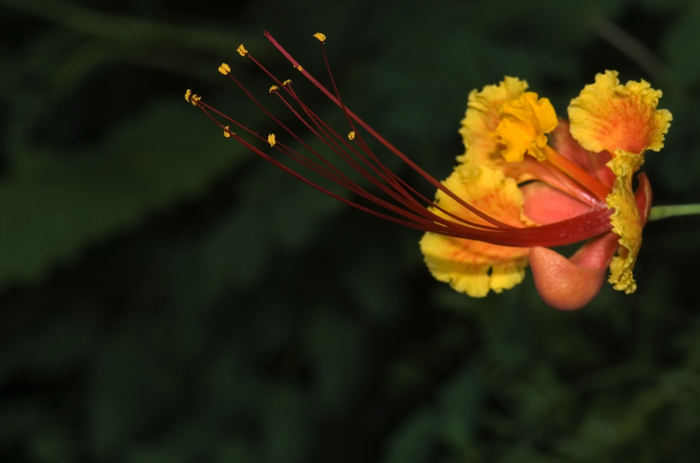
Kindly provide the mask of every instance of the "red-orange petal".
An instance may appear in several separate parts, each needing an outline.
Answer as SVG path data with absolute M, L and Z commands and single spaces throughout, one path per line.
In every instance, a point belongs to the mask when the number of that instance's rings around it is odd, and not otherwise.
M 541 247 L 532 248 L 530 252 L 530 262 L 536 287 L 543 300 L 552 307 L 561 310 L 574 310 L 582 308 L 592 300 L 599 292 L 605 278 L 606 269 L 617 247 L 618 236 L 610 232 L 595 239 L 590 240 L 569 259 L 550 249 Z
M 550 142 L 554 149 L 564 157 L 571 161 L 599 180 L 604 185 L 611 189 L 616 175 L 605 165 L 612 157 L 610 153 L 606 151 L 595 153 L 585 149 L 571 136 L 569 122 L 561 118 L 557 127 L 550 135 Z
M 591 207 L 585 204 L 571 196 L 556 189 L 543 182 L 536 181 L 520 187 L 523 197 L 523 211 L 528 218 L 540 224 L 549 224 L 569 219 L 586 213 L 591 211 Z
M 646 225 L 652 204 L 652 190 L 647 175 L 644 173 L 640 173 L 637 177 L 639 184 L 637 191 L 635 193 L 635 201 L 640 214 L 640 218 L 642 226 Z

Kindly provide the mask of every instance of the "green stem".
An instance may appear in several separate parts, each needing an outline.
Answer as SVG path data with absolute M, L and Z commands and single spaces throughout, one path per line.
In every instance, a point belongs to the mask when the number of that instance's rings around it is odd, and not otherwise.
M 651 221 L 669 217 L 700 214 L 700 204 L 690 204 L 686 205 L 657 206 L 651 208 L 648 221 Z

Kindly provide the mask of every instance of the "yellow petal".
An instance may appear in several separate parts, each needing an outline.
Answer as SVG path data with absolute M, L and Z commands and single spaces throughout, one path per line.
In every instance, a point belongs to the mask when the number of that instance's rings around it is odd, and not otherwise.
M 663 147 L 664 135 L 668 130 L 672 116 L 668 109 L 657 110 L 657 103 L 663 92 L 651 88 L 649 83 L 643 80 L 639 82 L 627 82 L 624 86 L 619 83 L 617 71 L 607 71 L 596 76 L 595 83 L 586 86 L 578 97 L 572 100 L 568 109 L 571 135 L 586 149 L 595 152 L 608 151 L 612 153 L 619 149 L 632 153 L 641 154 L 648 149 L 658 151 Z
M 506 146 L 502 156 L 509 162 L 521 162 L 527 152 L 539 160 L 547 159 L 542 149 L 547 143 L 547 138 L 545 134 L 555 129 L 558 123 L 555 111 L 549 100 L 545 98 L 539 99 L 537 93 L 527 92 L 518 98 L 503 105 L 500 112 L 500 120 L 495 132 L 498 141 Z
M 482 165 L 491 161 L 502 162 L 501 152 L 498 141 L 494 139 L 493 135 L 499 123 L 501 108 L 508 102 L 520 98 L 528 87 L 527 82 L 513 77 L 506 76 L 503 81 L 496 85 L 485 86 L 481 92 L 474 90 L 470 92 L 465 118 L 461 122 L 461 127 L 459 131 L 462 136 L 466 150 L 465 154 L 456 158 L 460 162 L 468 162 L 474 165 Z
M 498 292 L 513 287 L 524 278 L 524 269 L 528 263 L 528 248 L 519 248 L 499 246 L 477 241 L 449 237 L 433 233 L 426 233 L 420 242 L 425 261 L 431 273 L 437 280 L 449 283 L 456 290 L 474 297 L 483 297 L 491 290 Z M 522 214 L 522 195 L 514 179 L 506 177 L 501 171 L 486 166 L 476 167 L 465 165 L 459 165 L 443 184 L 458 196 L 494 218 L 514 226 L 522 227 L 531 223 Z M 485 223 L 482 219 L 464 208 L 439 189 L 435 200 L 439 206 L 461 218 L 474 222 Z M 443 212 L 432 209 L 438 216 L 447 217 Z
M 606 164 L 616 176 L 612 193 L 606 197 L 607 206 L 615 210 L 611 217 L 613 230 L 619 237 L 618 255 L 611 260 L 609 282 L 613 284 L 615 289 L 631 293 L 637 289 L 632 272 L 642 241 L 642 224 L 632 189 L 632 177 L 643 163 L 645 150 L 659 151 L 663 146 L 664 136 L 669 128 L 672 117 L 670 111 L 657 109 L 657 103 L 663 92 L 651 88 L 647 81 L 627 82 L 624 86 L 619 83 L 617 71 L 607 71 L 596 76 L 595 83 L 586 86 L 578 97 L 572 100 L 568 110 L 570 118 L 570 133 L 585 149 L 595 152 L 607 151 L 612 154 L 612 159 Z
M 643 156 L 621 150 L 617 150 L 613 155 L 613 159 L 606 164 L 616 176 L 612 193 L 605 198 L 609 208 L 615 209 L 611 217 L 612 231 L 620 237 L 619 241 L 618 255 L 613 258 L 610 265 L 611 274 L 608 281 L 612 284 L 616 290 L 625 291 L 628 295 L 636 290 L 636 285 L 632 272 L 642 241 L 642 225 L 640 216 L 632 189 L 632 177 L 643 161 Z

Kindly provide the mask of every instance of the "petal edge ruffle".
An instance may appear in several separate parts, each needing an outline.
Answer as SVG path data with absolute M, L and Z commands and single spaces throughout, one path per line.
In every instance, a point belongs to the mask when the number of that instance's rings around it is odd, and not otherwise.
M 651 88 L 649 83 L 643 80 L 636 82 L 631 81 L 621 86 L 618 77 L 618 72 L 609 70 L 604 73 L 595 75 L 595 83 L 587 85 L 578 96 L 571 101 L 568 110 L 571 134 L 585 149 L 595 152 L 607 151 L 613 153 L 619 149 L 632 153 L 641 154 L 648 149 L 658 152 L 663 146 L 664 136 L 667 132 L 672 118 L 671 113 L 666 109 L 657 110 L 657 104 L 663 92 Z
M 456 238 L 428 232 L 421 238 L 420 245 L 428 269 L 437 280 L 449 283 L 454 289 L 474 297 L 485 297 L 490 290 L 497 292 L 508 289 L 521 282 L 524 277 L 524 269 L 528 264 L 528 248 L 506 247 L 479 241 Z M 489 215 L 512 226 L 522 227 L 533 223 L 523 216 L 523 197 L 514 179 L 506 177 L 503 172 L 486 166 L 474 167 L 461 164 L 442 184 L 463 199 Z M 464 219 L 485 224 L 483 220 L 461 206 L 438 189 L 435 202 L 444 209 Z M 445 217 L 444 212 L 431 208 L 435 214 Z
M 480 91 L 472 90 L 469 95 L 466 113 L 461 125 L 459 132 L 462 136 L 466 150 L 465 154 L 457 157 L 458 162 L 476 165 L 490 164 L 503 161 L 497 141 L 493 135 L 500 120 L 500 111 L 505 104 L 522 96 L 528 88 L 527 82 L 513 77 L 506 76 L 498 85 L 487 85 Z

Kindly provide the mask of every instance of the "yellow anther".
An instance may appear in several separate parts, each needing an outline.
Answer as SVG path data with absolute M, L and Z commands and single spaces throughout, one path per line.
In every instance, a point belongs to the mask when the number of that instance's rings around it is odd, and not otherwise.
M 355 139 L 356 133 L 354 131 L 350 131 L 348 135 L 348 139 L 351 140 L 351 141 Z
M 268 142 L 272 148 L 276 143 L 276 138 L 274 134 L 269 134 L 268 137 Z
M 229 138 L 230 138 L 233 133 L 234 135 L 234 133 L 230 131 L 229 126 L 225 126 L 224 129 L 225 129 L 223 132 L 224 137 Z
M 240 56 L 244 57 L 248 54 L 248 50 L 245 48 L 243 44 L 242 44 L 237 48 L 237 52 L 241 55 Z
M 313 37 L 314 37 L 320 41 L 321 43 L 325 43 L 326 39 L 326 35 L 322 33 L 318 32 L 313 35 Z
M 229 66 L 225 63 L 223 63 L 219 66 L 218 70 L 220 73 L 224 75 L 228 75 L 229 74 L 231 70 Z
M 303 72 L 303 67 L 301 65 L 298 65 L 294 67 L 301 72 L 302 70 Z
M 279 91 L 279 87 L 275 85 L 272 85 L 269 89 L 269 93 L 272 93 L 277 91 L 278 89 Z
M 194 106 L 197 106 L 197 101 L 198 103 L 201 99 L 200 95 L 195 94 L 189 89 L 188 89 L 185 94 L 185 100 L 189 102 Z
M 292 82 L 292 80 L 290 79 L 286 79 L 288 80 L 283 81 L 282 85 L 286 86 L 291 84 Z

